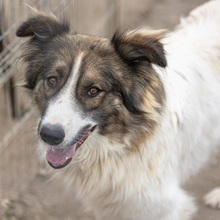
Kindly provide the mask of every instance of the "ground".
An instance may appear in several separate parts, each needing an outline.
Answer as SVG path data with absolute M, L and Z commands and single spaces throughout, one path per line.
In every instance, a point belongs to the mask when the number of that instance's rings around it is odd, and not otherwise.
M 36 151 L 37 145 L 35 129 L 35 118 L 27 121 L 20 132 L 1 154 L 0 165 L 0 219 L 7 220 L 65 220 L 88 220 L 93 218 L 86 213 L 80 203 L 74 199 L 74 187 L 67 190 L 61 180 L 52 178 L 53 172 L 60 172 L 51 170 L 49 166 L 44 162 L 39 161 Z M 158 28 L 170 28 L 177 24 L 180 16 L 184 16 L 194 7 L 206 1 L 202 0 L 186 0 L 184 1 L 166 0 L 149 1 L 147 10 L 143 10 L 133 18 L 129 17 L 127 21 L 131 27 L 146 25 Z M 209 163 L 197 176 L 191 178 L 185 187 L 196 199 L 198 206 L 198 212 L 193 220 L 220 220 L 220 210 L 216 210 L 205 206 L 202 200 L 204 194 L 214 187 L 220 185 L 220 154 L 215 154 L 211 159 Z M 20 150 L 15 151 L 16 148 Z

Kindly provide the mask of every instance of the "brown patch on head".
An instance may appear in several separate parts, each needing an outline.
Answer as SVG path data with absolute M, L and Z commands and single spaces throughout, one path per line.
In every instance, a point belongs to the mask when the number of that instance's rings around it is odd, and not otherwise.
M 79 49 L 83 51 L 84 55 L 80 71 L 79 78 L 77 85 L 76 93 L 79 100 L 85 110 L 89 110 L 91 111 L 97 109 L 100 105 L 102 101 L 105 96 L 112 88 L 112 84 L 109 82 L 108 77 L 105 77 L 105 72 L 107 75 L 108 67 L 112 65 L 109 59 L 112 55 L 113 51 L 109 45 L 109 42 L 105 39 L 90 37 L 83 36 L 81 35 L 85 41 L 85 44 Z M 91 91 L 95 91 L 96 89 L 97 93 L 92 94 Z

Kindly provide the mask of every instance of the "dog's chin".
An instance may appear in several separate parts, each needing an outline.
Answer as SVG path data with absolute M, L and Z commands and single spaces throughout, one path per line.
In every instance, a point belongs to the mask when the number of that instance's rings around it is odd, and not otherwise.
M 68 147 L 62 147 L 64 148 L 49 146 L 46 153 L 46 159 L 49 165 L 55 169 L 60 169 L 66 167 L 72 160 L 72 159 L 75 155 L 78 148 L 80 148 L 85 141 L 91 134 L 94 130 L 96 126 L 94 126 L 83 134 L 79 140 L 72 145 Z

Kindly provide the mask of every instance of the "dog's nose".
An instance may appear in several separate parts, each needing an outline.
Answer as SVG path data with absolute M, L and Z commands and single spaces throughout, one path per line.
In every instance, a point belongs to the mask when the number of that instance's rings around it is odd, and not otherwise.
M 46 143 L 50 145 L 57 145 L 63 142 L 65 135 L 64 131 L 62 127 L 63 126 L 57 125 L 52 125 L 48 124 L 50 125 L 45 125 L 41 128 L 40 133 L 39 131 L 42 140 Z

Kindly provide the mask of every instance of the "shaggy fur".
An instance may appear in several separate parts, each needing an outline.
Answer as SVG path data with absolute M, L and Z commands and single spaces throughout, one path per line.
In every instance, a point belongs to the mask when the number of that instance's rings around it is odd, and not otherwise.
M 45 152 L 48 146 L 47 159 L 54 168 L 60 168 L 66 166 L 63 170 L 67 177 L 68 184 L 76 189 L 79 199 L 83 201 L 88 210 L 92 210 L 97 220 L 190 220 L 195 210 L 192 198 L 180 187 L 189 176 L 196 173 L 205 163 L 220 141 L 220 8 L 220 0 L 213 0 L 194 10 L 175 30 L 164 37 L 164 31 L 149 31 L 143 29 L 125 32 L 117 32 L 111 40 L 103 38 L 70 33 L 68 23 L 60 21 L 51 14 L 38 13 L 21 25 L 17 32 L 18 37 L 31 37 L 26 46 L 23 56 L 27 63 L 26 80 L 26 87 L 30 89 L 33 99 L 37 105 L 41 114 L 41 119 L 38 131 L 43 141 L 40 147 Z M 60 152 L 64 152 L 67 157 L 67 161 L 59 159 Z M 73 159 L 70 164 L 70 154 L 66 149 L 72 149 L 72 155 Z

